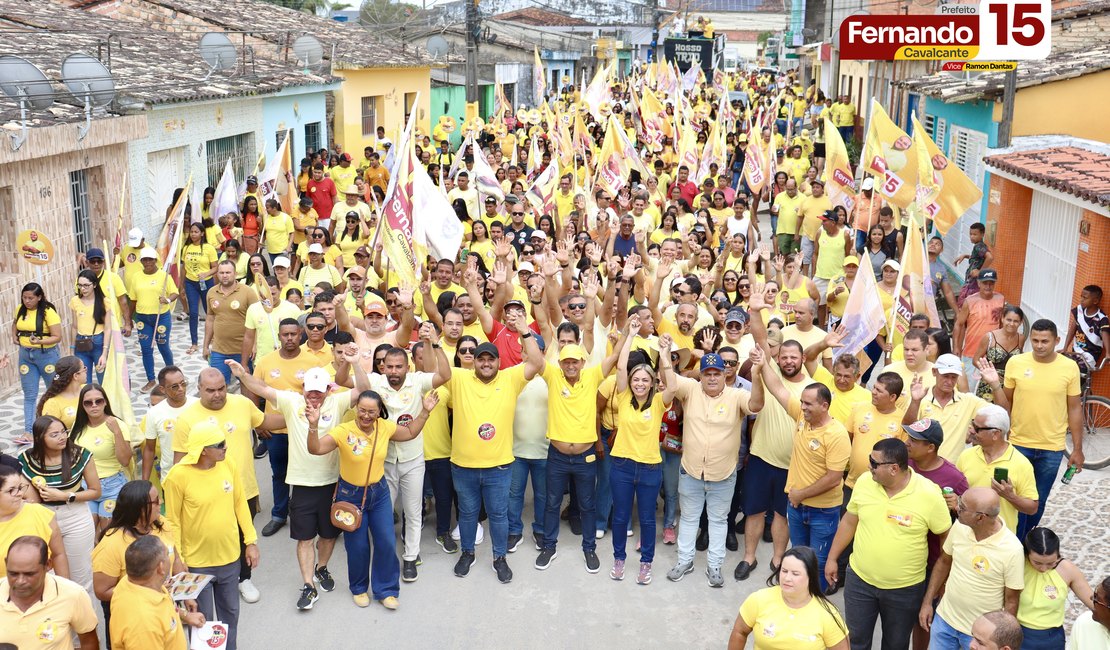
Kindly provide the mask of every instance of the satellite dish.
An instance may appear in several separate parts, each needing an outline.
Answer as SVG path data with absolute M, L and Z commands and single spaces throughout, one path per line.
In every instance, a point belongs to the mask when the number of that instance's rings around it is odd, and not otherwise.
M 318 65 L 323 59 L 324 50 L 319 40 L 313 36 L 305 34 L 299 37 L 292 43 L 292 52 L 294 57 L 299 65 L 305 68 Z
M 450 45 L 446 39 L 439 35 L 433 35 L 428 40 L 426 44 L 426 48 L 430 56 L 436 58 L 445 57 L 450 49 Z
M 85 126 L 78 126 L 78 142 L 85 138 L 91 126 L 93 106 L 106 106 L 116 97 L 115 84 L 110 72 L 100 61 L 93 57 L 82 53 L 75 53 L 68 56 L 64 61 L 61 68 L 62 79 L 73 97 L 84 104 L 86 120 Z
M 233 68 L 237 61 L 237 49 L 225 33 L 208 32 L 201 37 L 198 48 L 201 57 L 208 65 L 210 70 L 205 80 L 214 72 Z
M 26 140 L 28 131 L 27 122 L 27 109 L 43 110 L 50 107 L 54 102 L 55 92 L 51 82 L 39 68 L 25 59 L 11 55 L 0 56 L 0 90 L 20 105 L 21 133 L 11 135 L 13 151 L 19 149 Z

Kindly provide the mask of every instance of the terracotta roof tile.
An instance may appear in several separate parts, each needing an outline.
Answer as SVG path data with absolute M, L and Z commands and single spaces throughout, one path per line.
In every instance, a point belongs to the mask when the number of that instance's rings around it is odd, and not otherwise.
M 537 26 L 555 26 L 560 27 L 589 25 L 589 22 L 561 12 L 551 11 L 536 7 L 528 7 L 495 15 L 494 18 L 501 20 Z
M 1030 181 L 1062 191 L 1103 207 L 1110 207 L 1110 156 L 1076 147 L 1069 146 L 1049 149 L 999 154 L 983 158 L 987 165 Z

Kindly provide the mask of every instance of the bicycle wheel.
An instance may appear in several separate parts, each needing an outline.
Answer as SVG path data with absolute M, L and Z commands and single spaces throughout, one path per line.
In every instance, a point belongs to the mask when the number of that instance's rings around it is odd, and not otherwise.
M 1110 400 L 1105 397 L 1094 395 L 1088 395 L 1083 402 L 1084 424 L 1084 469 L 1100 469 L 1110 466 Z M 1072 452 L 1071 435 L 1066 438 L 1068 453 Z

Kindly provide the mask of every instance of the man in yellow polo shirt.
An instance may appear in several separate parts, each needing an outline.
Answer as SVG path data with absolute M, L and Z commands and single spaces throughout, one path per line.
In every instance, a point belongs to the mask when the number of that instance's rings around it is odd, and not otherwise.
M 852 440 L 852 448 L 848 474 L 845 480 L 846 500 L 851 498 L 851 490 L 859 477 L 867 472 L 869 468 L 868 458 L 874 445 L 881 440 L 892 438 L 904 441 L 906 436 L 902 428 L 903 412 L 895 405 L 902 389 L 902 380 L 897 374 L 885 372 L 878 376 L 872 389 L 870 402 L 856 406 L 845 425 Z
M 935 381 L 935 377 L 932 371 L 933 365 L 927 358 L 926 351 L 929 339 L 924 330 L 912 329 L 906 332 L 902 343 L 904 359 L 887 364 L 884 368 L 885 371 L 897 373 L 903 379 L 903 393 L 899 401 L 899 408 L 906 408 L 910 398 L 909 392 L 915 377 L 920 377 L 925 389 L 931 389 Z
M 526 363 L 500 371 L 500 355 L 496 346 L 487 342 L 477 345 L 473 370 L 453 369 L 450 380 L 443 386 L 449 391 L 453 413 L 451 457 L 452 478 L 459 502 L 460 556 L 454 568 L 455 576 L 465 577 L 475 561 L 474 550 L 480 507 L 484 504 L 487 511 L 496 573 L 502 584 L 511 581 L 512 574 L 505 559 L 508 540 L 508 502 L 513 456 L 513 429 L 516 401 L 526 384 L 543 370 L 543 356 L 524 317 L 522 313 L 507 325 L 520 336 Z
M 938 451 L 938 455 L 954 464 L 966 447 L 967 432 L 971 422 L 978 410 L 989 403 L 972 393 L 964 393 L 957 390 L 957 385 L 963 373 L 963 365 L 959 358 L 951 353 L 939 356 L 931 371 L 935 383 L 930 390 L 921 377 L 912 379 L 909 389 L 910 400 L 903 418 L 903 424 L 911 424 L 919 419 L 932 419 L 940 424 L 944 432 L 944 440 Z M 993 365 L 987 362 L 979 367 L 981 381 L 990 385 L 996 396 L 1005 397 L 998 375 Z
M 16 648 L 31 648 L 49 650 L 73 650 L 73 633 L 78 635 L 82 650 L 99 648 L 97 633 L 97 617 L 93 610 L 90 596 L 81 586 L 67 579 L 49 574 L 47 542 L 36 536 L 22 536 L 13 541 L 5 556 L 6 579 L 0 581 L 0 644 L 10 644 Z
M 828 584 L 836 584 L 839 576 L 838 560 L 850 542 L 854 545 L 845 582 L 845 616 L 850 638 L 873 638 L 876 619 L 881 617 L 883 644 L 889 647 L 908 648 L 926 586 L 927 538 L 929 533 L 941 535 L 951 527 L 951 521 L 945 501 L 938 486 L 910 469 L 907 448 L 901 440 L 888 437 L 877 441 L 868 452 L 869 471 L 859 476 L 832 544 L 824 570 Z
M 561 521 L 560 514 L 564 492 L 572 481 L 575 489 L 580 517 L 583 524 L 582 546 L 587 573 L 597 573 L 601 565 L 595 550 L 597 524 L 595 502 L 598 462 L 595 445 L 598 441 L 597 411 L 596 404 L 600 384 L 615 366 L 616 356 L 611 354 L 599 365 L 585 367 L 587 353 L 579 344 L 570 344 L 560 348 L 558 365 L 546 362 L 542 375 L 548 391 L 547 437 L 550 441 L 546 467 L 546 500 L 544 518 L 544 546 L 535 562 L 536 569 L 546 570 L 557 555 L 556 549 Z M 627 335 L 627 330 L 614 348 L 619 351 Z
M 156 535 L 144 535 L 135 540 L 127 549 L 124 556 L 126 575 L 115 587 L 111 599 L 113 616 L 110 622 L 109 637 L 114 650 L 146 650 L 155 648 L 185 650 L 187 644 L 183 624 L 201 628 L 206 618 L 199 612 L 195 601 L 186 601 L 186 607 L 178 608 L 164 586 L 167 576 L 171 571 L 172 563 L 166 547 Z
M 978 410 L 969 428 L 969 439 L 972 445 L 959 456 L 955 466 L 966 476 L 970 487 L 984 487 L 993 489 L 1001 499 L 1000 517 L 1011 531 L 1017 530 L 1019 512 L 1028 515 L 1036 513 L 1038 505 L 1038 493 L 1033 467 L 1029 460 L 1007 441 L 1010 425 L 1009 415 L 1000 405 L 988 404 Z

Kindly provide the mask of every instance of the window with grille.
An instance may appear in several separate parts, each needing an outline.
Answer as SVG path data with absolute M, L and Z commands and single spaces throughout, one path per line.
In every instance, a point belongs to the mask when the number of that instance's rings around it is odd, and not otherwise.
M 321 141 L 321 122 L 306 123 L 304 128 L 305 148 L 305 153 L 308 155 L 316 151 L 322 146 Z
M 361 98 L 362 135 L 366 136 L 375 134 L 378 125 L 380 96 L 371 96 Z
M 982 186 L 984 175 L 982 159 L 987 147 L 987 137 L 984 133 L 960 127 L 953 127 L 951 134 L 951 141 L 948 156 L 978 186 Z
M 503 90 L 506 100 L 511 108 L 515 103 L 515 83 L 507 83 L 503 85 Z
M 927 134 L 936 141 L 936 135 L 935 131 L 936 125 L 936 117 L 930 114 L 925 114 L 922 123 Z
M 244 133 L 242 134 L 206 141 L 208 184 L 214 187 L 218 182 L 222 174 L 227 161 L 230 160 L 235 177 L 238 182 L 242 182 L 247 176 L 254 172 L 257 161 L 254 144 L 254 133 Z
M 88 170 L 83 169 L 70 172 L 70 189 L 72 212 L 76 249 L 80 251 L 86 251 L 90 246 L 91 235 L 90 220 L 90 213 L 91 209 L 89 193 Z

